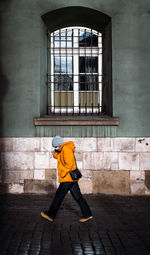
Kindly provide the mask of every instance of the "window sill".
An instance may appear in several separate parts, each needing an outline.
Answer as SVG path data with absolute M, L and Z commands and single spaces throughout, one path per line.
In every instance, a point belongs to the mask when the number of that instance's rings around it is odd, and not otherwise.
M 53 116 L 45 115 L 47 116 L 35 117 L 34 120 L 34 125 L 37 126 L 93 126 L 119 126 L 119 117 L 100 116 L 89 116 L 77 115 L 79 116 L 73 115 L 51 115 Z

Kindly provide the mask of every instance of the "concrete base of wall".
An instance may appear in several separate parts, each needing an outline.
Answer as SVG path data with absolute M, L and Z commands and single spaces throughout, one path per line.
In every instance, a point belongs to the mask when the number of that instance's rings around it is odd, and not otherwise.
M 64 138 L 65 141 L 73 140 L 76 146 L 76 150 L 75 154 L 78 166 L 81 171 L 83 176 L 79 183 L 82 193 L 94 193 L 117 194 L 129 195 L 130 194 L 137 194 L 141 195 L 145 194 L 150 195 L 150 138 L 130 138 Z M 34 193 L 45 194 L 55 192 L 58 185 L 57 178 L 57 163 L 52 154 L 53 150 L 51 145 L 52 137 L 48 138 L 0 138 L 0 160 L 1 164 L 0 175 L 0 193 Z

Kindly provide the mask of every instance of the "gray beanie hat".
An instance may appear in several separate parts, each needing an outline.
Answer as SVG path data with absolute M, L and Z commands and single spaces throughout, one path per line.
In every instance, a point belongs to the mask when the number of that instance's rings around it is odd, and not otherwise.
M 58 136 L 55 136 L 52 141 L 52 146 L 55 147 L 61 146 L 64 142 L 62 137 Z

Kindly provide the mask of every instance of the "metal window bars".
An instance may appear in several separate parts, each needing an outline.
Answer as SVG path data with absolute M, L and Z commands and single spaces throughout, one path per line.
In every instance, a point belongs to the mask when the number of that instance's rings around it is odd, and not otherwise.
M 48 68 L 47 81 L 49 92 L 49 97 L 48 114 L 102 114 L 102 44 L 102 34 L 92 29 L 87 28 L 83 27 L 69 27 L 60 29 L 52 33 L 48 33 Z

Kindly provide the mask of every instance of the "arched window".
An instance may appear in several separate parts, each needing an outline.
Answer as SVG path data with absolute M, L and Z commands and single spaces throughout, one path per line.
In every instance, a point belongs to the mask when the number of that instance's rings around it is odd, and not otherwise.
M 84 27 L 66 27 L 53 32 L 48 34 L 48 51 L 49 53 L 48 60 L 50 63 L 48 69 L 48 77 L 50 93 L 50 97 L 49 113 L 78 113 L 76 114 L 101 113 L 102 111 L 102 35 L 101 33 L 90 28 Z
M 118 118 L 113 116 L 112 71 L 112 54 L 111 17 L 99 11 L 89 8 L 72 6 L 53 10 L 42 15 L 43 24 L 42 25 L 41 34 L 40 77 L 41 81 L 40 94 L 40 118 L 35 118 L 35 125 L 44 126 L 96 126 L 119 125 Z M 45 82 L 45 75 L 47 72 L 47 82 Z M 46 65 L 46 54 L 48 60 Z M 48 36 L 48 46 L 47 43 L 47 34 Z M 48 51 L 45 50 L 47 46 Z

